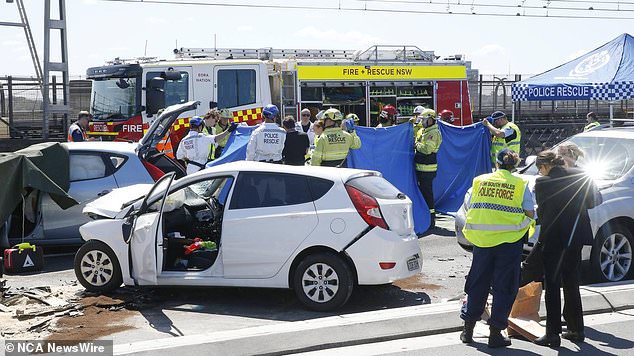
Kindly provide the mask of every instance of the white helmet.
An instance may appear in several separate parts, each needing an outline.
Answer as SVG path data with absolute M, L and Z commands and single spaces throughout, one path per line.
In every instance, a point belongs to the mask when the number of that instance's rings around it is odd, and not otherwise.
M 422 114 L 425 109 L 424 107 L 419 105 L 414 108 L 413 113 L 414 115 L 418 115 Z

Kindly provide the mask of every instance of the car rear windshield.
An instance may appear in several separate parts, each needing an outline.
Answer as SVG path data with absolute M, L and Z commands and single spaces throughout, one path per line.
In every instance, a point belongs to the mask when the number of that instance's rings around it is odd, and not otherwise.
M 378 176 L 364 176 L 349 180 L 346 184 L 358 189 L 376 198 L 385 199 L 397 199 L 402 193 L 390 183 L 382 177 Z

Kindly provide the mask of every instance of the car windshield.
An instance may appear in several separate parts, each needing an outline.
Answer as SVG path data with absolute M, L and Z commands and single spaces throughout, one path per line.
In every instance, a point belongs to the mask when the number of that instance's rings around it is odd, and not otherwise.
M 137 112 L 137 104 L 136 100 L 137 94 L 136 78 L 109 78 L 107 79 L 99 79 L 93 80 L 90 109 L 94 116 L 94 120 L 99 121 L 120 121 L 127 120 Z
M 580 157 L 576 164 L 590 176 L 596 180 L 614 180 L 620 178 L 630 170 L 634 164 L 634 140 L 621 137 L 591 136 L 582 135 L 584 136 L 574 136 L 563 142 L 571 142 L 577 145 L 584 153 L 584 157 Z M 525 174 L 534 175 L 538 174 L 536 165 L 534 164 L 523 172 Z
M 226 200 L 233 181 L 233 177 L 219 177 L 217 178 L 209 179 L 194 183 L 178 190 L 172 190 L 166 199 L 166 203 L 169 207 L 180 206 L 186 201 L 191 202 L 201 199 L 208 201 L 212 198 L 223 206 L 226 202 Z M 158 189 L 152 195 L 148 201 L 150 205 L 149 211 L 156 211 L 160 206 L 160 199 L 164 191 L 164 186 L 162 189 Z

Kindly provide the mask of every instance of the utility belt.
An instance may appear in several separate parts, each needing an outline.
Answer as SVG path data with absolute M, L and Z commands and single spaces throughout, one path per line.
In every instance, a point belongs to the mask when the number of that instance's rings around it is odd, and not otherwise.
M 417 151 L 415 153 L 414 160 L 416 164 L 437 164 L 437 154 L 435 153 L 427 154 L 423 154 Z
M 320 165 L 321 166 L 331 167 L 342 168 L 347 168 L 347 157 L 346 157 L 341 160 L 323 160 Z

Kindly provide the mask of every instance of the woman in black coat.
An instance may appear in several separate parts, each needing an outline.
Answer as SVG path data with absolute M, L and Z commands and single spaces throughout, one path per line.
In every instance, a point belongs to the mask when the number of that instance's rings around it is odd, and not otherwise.
M 560 287 L 564 289 L 564 306 L 563 315 L 567 324 L 567 332 L 562 335 L 564 338 L 580 342 L 584 340 L 583 314 L 579 289 L 579 267 L 581 260 L 581 250 L 583 245 L 592 244 L 592 232 L 587 210 L 594 207 L 600 195 L 593 181 L 580 169 L 566 167 L 562 157 L 550 151 L 544 151 L 539 154 L 536 160 L 536 164 L 542 177 L 538 178 L 535 185 L 535 196 L 538 207 L 538 217 L 541 227 L 539 240 L 543 249 L 543 258 L 546 308 L 547 312 L 546 335 L 534 341 L 540 345 L 556 347 L 560 346 L 561 320 L 561 304 Z

